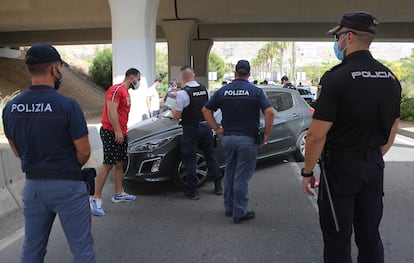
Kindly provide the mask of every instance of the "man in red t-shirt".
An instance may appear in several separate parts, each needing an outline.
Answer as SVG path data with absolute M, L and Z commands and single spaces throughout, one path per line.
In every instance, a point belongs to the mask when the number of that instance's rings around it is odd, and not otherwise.
M 129 88 L 136 89 L 139 87 L 140 77 L 140 72 L 134 68 L 129 68 L 125 74 L 125 78 L 122 83 L 111 86 L 106 93 L 106 98 L 102 116 L 102 126 L 100 130 L 100 134 L 103 145 L 104 159 L 103 164 L 98 171 L 94 196 L 90 200 L 90 206 L 93 215 L 100 216 L 105 215 L 102 205 L 101 197 L 103 188 L 109 173 L 113 169 L 113 175 L 115 190 L 115 195 L 110 199 L 114 202 L 129 202 L 133 201 L 137 198 L 124 192 L 122 187 L 123 165 L 127 158 L 127 148 L 128 144 L 127 131 L 127 127 L 128 117 L 131 105 L 131 100 L 128 91 Z

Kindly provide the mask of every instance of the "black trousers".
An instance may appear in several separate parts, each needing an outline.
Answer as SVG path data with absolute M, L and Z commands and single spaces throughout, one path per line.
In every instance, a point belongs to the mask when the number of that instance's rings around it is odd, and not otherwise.
M 324 263 L 347 263 L 352 262 L 351 255 L 351 237 L 354 229 L 355 239 L 358 249 L 358 263 L 384 263 L 384 254 L 383 247 L 379 231 L 379 227 L 383 212 L 383 180 L 384 162 L 379 149 L 373 149 L 365 152 L 351 153 L 328 151 L 325 163 L 325 168 L 338 221 L 340 231 L 336 232 L 331 210 L 323 180 L 321 183 L 318 201 L 320 220 L 324 243 Z

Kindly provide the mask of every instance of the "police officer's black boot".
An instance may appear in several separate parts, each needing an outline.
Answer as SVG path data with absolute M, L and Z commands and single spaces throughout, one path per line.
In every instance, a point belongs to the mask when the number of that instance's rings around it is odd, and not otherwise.
M 220 177 L 220 179 L 216 179 L 214 182 L 215 190 L 215 194 L 218 195 L 223 195 L 223 191 L 222 180 Z
M 194 200 L 198 200 L 200 199 L 200 195 L 199 194 L 198 189 L 187 189 L 184 191 L 184 195 L 190 199 Z

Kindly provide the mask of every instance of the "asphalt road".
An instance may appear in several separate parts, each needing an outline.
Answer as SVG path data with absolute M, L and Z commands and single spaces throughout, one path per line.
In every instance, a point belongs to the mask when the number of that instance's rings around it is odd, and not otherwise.
M 163 262 L 173 263 L 232 262 L 248 263 L 265 262 L 299 263 L 322 262 L 322 239 L 319 227 L 315 200 L 304 195 L 301 191 L 298 174 L 303 164 L 294 162 L 290 159 L 272 159 L 259 164 L 250 185 L 250 208 L 256 211 L 257 218 L 239 225 L 233 224 L 231 219 L 224 216 L 223 199 L 212 194 L 213 184 L 208 184 L 201 189 L 201 199 L 197 201 L 187 200 L 169 184 L 140 185 L 133 190 L 138 196 L 137 201 L 133 203 L 114 204 L 109 200 L 113 189 L 112 183 L 108 181 L 105 189 L 104 206 L 107 215 L 101 218 L 93 217 L 93 232 L 97 254 L 97 262 L 123 262 L 127 263 L 144 262 L 154 263 Z M 395 145 L 386 157 L 386 176 L 385 181 L 384 216 L 381 227 L 387 263 L 414 262 L 414 223 L 414 210 L 412 205 L 414 184 L 413 172 L 414 168 L 414 141 L 398 135 Z M 18 262 L 22 241 L 21 214 L 11 217 L 15 231 L 0 241 L 0 263 Z M 71 262 L 72 258 L 65 238 L 57 219 L 51 233 L 45 262 Z M 0 227 L 0 234 L 10 228 Z M 0 222 L 3 227 L 7 223 Z

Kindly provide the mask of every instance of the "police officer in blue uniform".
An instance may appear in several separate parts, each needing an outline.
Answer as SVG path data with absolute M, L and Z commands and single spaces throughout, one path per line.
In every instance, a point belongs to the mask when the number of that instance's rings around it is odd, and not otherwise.
M 22 170 L 26 173 L 26 181 L 22 192 L 23 200 L 23 210 L 25 221 L 25 235 L 21 259 L 21 263 L 43 262 L 50 232 L 56 215 L 58 215 L 73 255 L 73 261 L 78 263 L 95 262 L 95 254 L 91 232 L 91 217 L 89 207 L 89 192 L 81 174 L 81 166 L 85 164 L 89 158 L 90 148 L 86 123 L 83 112 L 77 102 L 56 92 L 62 80 L 62 60 L 55 48 L 47 44 L 35 44 L 27 52 L 25 61 L 32 78 L 32 85 L 8 103 L 3 111 L 3 120 L 5 134 L 15 155 L 21 159 Z
M 198 148 L 202 151 L 208 167 L 208 174 L 214 179 L 215 191 L 217 195 L 223 195 L 222 182 L 222 178 L 217 159 L 213 151 L 213 135 L 211 130 L 205 120 L 201 110 L 208 99 L 208 92 L 206 88 L 195 80 L 195 74 L 193 70 L 190 66 L 183 66 L 181 69 L 181 76 L 185 85 L 177 95 L 175 108 L 173 112 L 175 118 L 179 120 L 183 128 L 183 133 L 181 147 L 181 153 L 183 162 L 185 166 L 186 179 L 188 184 L 188 189 L 185 190 L 184 194 L 191 199 L 195 200 L 199 200 L 199 194 L 197 186 L 198 182 L 196 172 L 196 155 Z
M 377 19 L 371 14 L 364 12 L 355 12 L 344 15 L 337 26 L 328 32 L 335 36 L 334 50 L 337 57 L 342 62 L 324 74 L 320 82 L 321 92 L 317 101 L 312 123 L 307 134 L 305 164 L 302 174 L 303 178 L 302 187 L 305 192 L 312 195 L 310 187 L 314 186 L 315 179 L 312 170 L 320 157 L 324 166 L 320 167 L 326 172 L 320 183 L 318 200 L 320 220 L 324 243 L 324 263 L 351 263 L 351 236 L 354 229 L 356 244 L 358 248 L 358 263 L 371 262 L 379 263 L 384 262 L 384 251 L 379 231 L 379 227 L 383 211 L 383 188 L 384 166 L 383 156 L 390 149 L 396 135 L 400 113 L 401 86 L 398 80 L 390 70 L 373 58 L 369 51 L 369 47 L 376 33 Z
M 248 81 L 250 74 L 250 65 L 248 61 L 244 60 L 240 60 L 236 65 L 235 74 L 235 80 L 219 89 L 206 104 L 203 108 L 203 113 L 209 125 L 213 129 L 219 134 L 223 134 L 222 145 L 226 155 L 224 182 L 224 199 L 225 215 L 233 218 L 234 223 L 240 223 L 241 221 L 251 219 L 255 217 L 255 211 L 248 211 L 248 182 L 251 178 L 255 169 L 258 150 L 260 145 L 262 148 L 269 137 L 273 126 L 274 114 L 272 106 L 268 101 L 263 91 L 252 84 Z M 264 112 L 265 120 L 265 125 L 263 139 L 259 132 L 260 111 Z M 221 128 L 217 123 L 212 113 L 221 108 L 222 116 Z

